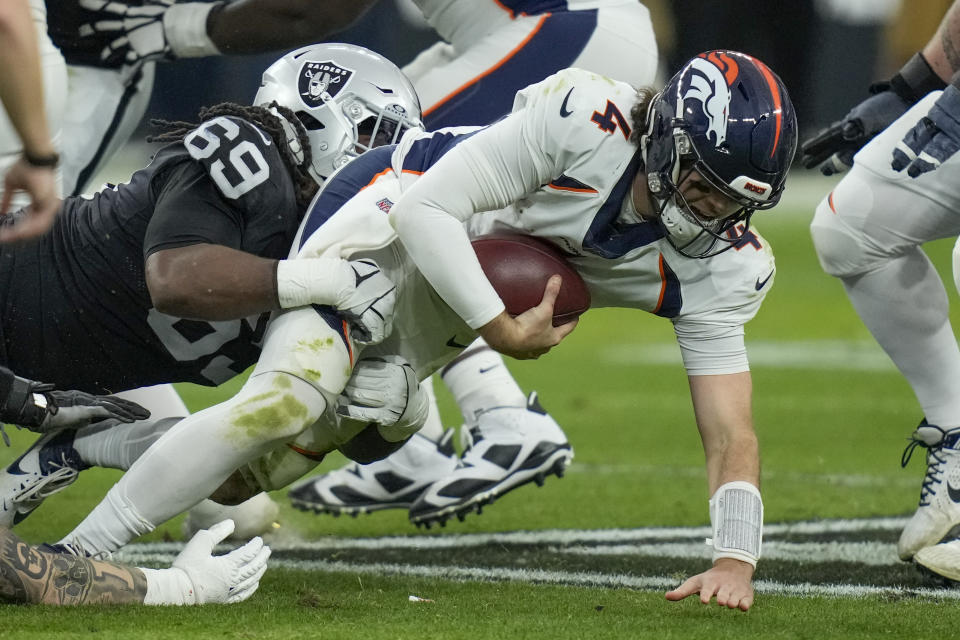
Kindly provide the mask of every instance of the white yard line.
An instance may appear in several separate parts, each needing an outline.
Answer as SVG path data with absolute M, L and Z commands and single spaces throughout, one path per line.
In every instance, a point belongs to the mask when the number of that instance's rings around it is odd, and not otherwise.
M 503 533 L 396 536 L 373 538 L 329 538 L 299 543 L 275 541 L 270 544 L 277 551 L 302 552 L 317 556 L 341 550 L 395 550 L 426 551 L 500 544 L 553 545 L 553 552 L 583 555 L 634 555 L 679 558 L 709 558 L 703 539 L 711 533 L 706 526 L 625 529 L 524 531 Z M 474 567 L 373 562 L 369 563 L 281 558 L 275 556 L 270 563 L 271 567 L 328 572 L 409 576 L 467 581 L 509 581 L 594 587 L 663 590 L 677 586 L 676 577 L 519 569 L 504 567 Z M 894 566 L 899 564 L 894 544 L 870 541 L 786 542 L 775 538 L 786 535 L 818 535 L 872 531 L 887 532 L 900 531 L 908 518 L 886 518 L 810 521 L 766 525 L 763 558 L 804 563 L 843 562 L 873 566 Z M 860 597 L 904 594 L 901 588 L 870 585 L 844 585 L 788 584 L 771 580 L 759 580 L 754 584 L 758 593 L 800 596 Z M 116 558 L 127 562 L 169 564 L 182 547 L 182 543 L 146 543 L 129 545 Z M 960 599 L 960 590 L 919 588 L 909 590 L 910 595 L 955 600 Z
M 605 544 L 628 544 L 646 541 L 691 540 L 701 541 L 711 533 L 708 526 L 693 527 L 657 527 L 628 529 L 556 530 L 524 531 L 481 534 L 458 534 L 391 536 L 372 538 L 329 537 L 317 540 L 292 542 L 278 541 L 269 543 L 276 550 L 304 551 L 369 550 L 398 549 L 429 550 L 486 546 L 494 544 L 567 545 Z M 908 522 L 906 517 L 829 520 L 766 524 L 764 528 L 765 537 L 792 534 L 812 535 L 834 533 L 853 533 L 863 531 L 898 531 Z M 182 543 L 135 543 L 126 547 L 118 556 L 125 560 L 151 558 L 155 555 L 166 557 L 182 549 Z M 768 540 L 765 544 L 765 548 L 773 542 Z
M 818 369 L 868 371 L 897 371 L 890 359 L 874 341 L 828 340 L 778 341 L 748 340 L 746 346 L 751 367 L 786 369 Z M 657 364 L 682 365 L 679 348 L 675 343 L 625 344 L 610 344 L 599 350 L 599 357 L 605 362 L 620 364 Z

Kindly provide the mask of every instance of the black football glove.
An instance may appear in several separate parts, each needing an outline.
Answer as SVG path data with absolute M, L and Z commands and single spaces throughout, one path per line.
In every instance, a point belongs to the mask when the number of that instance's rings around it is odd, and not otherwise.
M 79 428 L 92 422 L 107 419 L 114 419 L 127 423 L 149 418 L 150 412 L 136 403 L 113 396 L 98 396 L 78 391 L 58 391 L 53 389 L 53 385 L 40 383 L 16 376 L 8 369 L 0 366 L 0 423 L 13 424 L 41 434 L 67 428 Z M 0 433 L 8 447 L 11 441 L 0 426 Z
M 876 84 L 870 88 L 871 96 L 851 109 L 844 118 L 834 123 L 803 143 L 801 147 L 801 162 L 808 170 L 819 165 L 822 173 L 827 176 L 847 170 L 852 166 L 854 155 L 874 137 L 898 118 L 930 91 L 944 88 L 945 84 L 933 70 L 921 54 L 917 52 L 890 81 Z
M 934 170 L 960 150 L 960 88 L 955 84 L 951 84 L 946 88 L 927 114 L 910 130 L 894 149 L 891 166 L 897 172 L 905 170 L 912 179 Z M 954 83 L 960 80 L 955 76 Z

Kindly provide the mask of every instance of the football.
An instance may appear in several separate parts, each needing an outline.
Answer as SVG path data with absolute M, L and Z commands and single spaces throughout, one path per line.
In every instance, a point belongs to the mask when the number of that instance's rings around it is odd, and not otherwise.
M 508 312 L 515 316 L 541 303 L 547 281 L 551 275 L 558 274 L 564 279 L 554 308 L 553 325 L 559 326 L 576 318 L 590 308 L 590 294 L 584 281 L 571 266 L 557 247 L 548 241 L 531 236 L 498 234 L 478 237 L 472 240 L 473 247 L 485 274 L 504 303 Z

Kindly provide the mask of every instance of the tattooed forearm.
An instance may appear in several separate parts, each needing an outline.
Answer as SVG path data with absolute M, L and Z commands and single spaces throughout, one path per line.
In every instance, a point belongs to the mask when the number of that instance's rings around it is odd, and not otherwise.
M 146 579 L 139 569 L 113 563 L 42 551 L 25 543 L 8 529 L 0 529 L 0 598 L 8 602 L 68 605 L 94 603 L 142 603 L 146 592 Z

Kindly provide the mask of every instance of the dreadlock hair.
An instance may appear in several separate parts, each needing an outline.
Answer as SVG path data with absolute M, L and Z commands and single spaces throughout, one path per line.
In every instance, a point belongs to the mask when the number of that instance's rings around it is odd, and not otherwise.
M 287 135 L 279 118 L 266 107 L 243 105 L 226 102 L 209 107 L 201 108 L 198 114 L 200 123 L 154 119 L 150 121 L 151 126 L 166 129 L 155 135 L 147 136 L 147 142 L 167 143 L 180 141 L 201 123 L 220 116 L 235 116 L 256 124 L 271 137 L 280 151 L 282 159 L 294 182 L 297 203 L 302 209 L 306 208 L 317 189 L 317 185 L 307 169 L 311 166 L 312 155 L 305 127 L 291 110 L 274 102 L 268 106 L 277 110 L 290 125 L 294 127 L 304 160 L 298 162 L 287 142 Z

